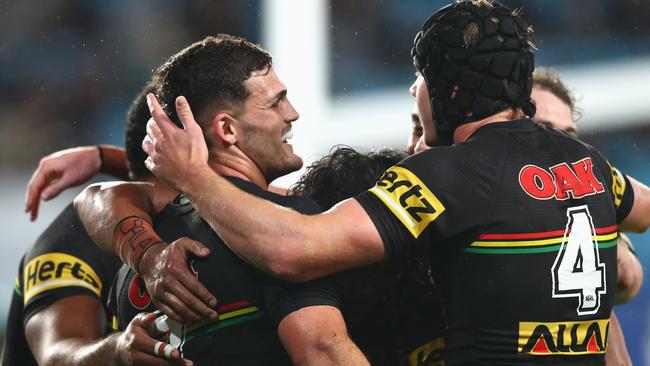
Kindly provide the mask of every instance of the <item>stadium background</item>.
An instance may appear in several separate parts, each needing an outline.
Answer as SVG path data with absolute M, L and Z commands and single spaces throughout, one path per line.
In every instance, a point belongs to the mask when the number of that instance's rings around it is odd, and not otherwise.
M 122 144 L 125 114 L 132 97 L 159 64 L 182 47 L 205 36 L 221 32 L 244 36 L 270 50 L 281 79 L 288 85 L 289 95 L 302 116 L 294 127 L 294 147 L 309 163 L 340 142 L 363 149 L 384 146 L 403 147 L 410 127 L 409 114 L 413 102 L 406 90 L 414 78 L 409 53 L 413 36 L 431 12 L 445 3 L 441 1 L 407 0 L 342 0 L 170 1 L 28 0 L 1 2 L 0 11 L 0 219 L 5 252 L 0 258 L 0 324 L 3 330 L 19 257 L 51 220 L 80 190 L 74 190 L 42 206 L 39 219 L 32 224 L 22 210 L 26 182 L 41 156 L 74 145 L 100 143 Z M 584 114 L 578 125 L 583 138 L 601 149 L 618 168 L 648 184 L 650 180 L 650 88 L 650 2 L 641 0 L 505 0 L 506 5 L 522 7 L 526 18 L 534 25 L 538 65 L 553 66 L 577 93 Z M 617 308 L 632 358 L 637 365 L 650 365 L 650 234 L 632 236 L 647 275 L 640 295 L 631 303 Z M 279 182 L 286 185 L 295 180 L 295 174 Z

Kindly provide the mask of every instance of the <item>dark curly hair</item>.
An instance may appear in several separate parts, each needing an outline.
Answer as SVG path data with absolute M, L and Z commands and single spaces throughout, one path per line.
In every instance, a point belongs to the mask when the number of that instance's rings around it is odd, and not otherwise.
M 148 156 L 142 149 L 142 142 L 146 134 L 146 125 L 151 116 L 146 100 L 146 95 L 154 90 L 153 84 L 147 84 L 136 96 L 130 106 L 127 115 L 127 121 L 125 133 L 125 148 L 127 156 L 128 168 L 130 178 L 134 180 L 139 180 L 151 176 L 152 173 L 146 168 L 144 162 Z
M 408 156 L 406 152 L 390 149 L 383 149 L 366 153 L 361 153 L 347 146 L 338 145 L 332 148 L 329 154 L 310 165 L 300 179 L 291 189 L 292 193 L 313 199 L 324 209 L 328 209 L 340 201 L 354 196 L 372 187 L 386 170 Z
M 205 130 L 210 119 L 217 108 L 232 108 L 247 98 L 249 94 L 242 83 L 257 71 L 269 71 L 272 61 L 270 54 L 258 46 L 240 37 L 224 34 L 213 35 L 193 44 L 174 55 L 155 71 L 153 78 L 155 92 L 166 112 L 175 123 L 180 126 L 180 122 L 175 110 L 175 99 L 181 95 L 185 96 L 191 106 L 197 121 Z

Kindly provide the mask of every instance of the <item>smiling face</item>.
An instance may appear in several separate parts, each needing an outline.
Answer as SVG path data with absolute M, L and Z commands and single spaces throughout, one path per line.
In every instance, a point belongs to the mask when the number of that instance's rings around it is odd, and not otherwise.
M 279 177 L 299 169 L 303 166 L 302 159 L 293 152 L 293 147 L 287 142 L 292 136 L 292 122 L 298 119 L 299 115 L 287 98 L 287 90 L 284 84 L 280 81 L 272 68 L 268 68 L 254 73 L 242 84 L 250 94 L 241 105 L 240 112 L 234 116 L 241 126 L 236 145 L 251 159 L 269 182 Z

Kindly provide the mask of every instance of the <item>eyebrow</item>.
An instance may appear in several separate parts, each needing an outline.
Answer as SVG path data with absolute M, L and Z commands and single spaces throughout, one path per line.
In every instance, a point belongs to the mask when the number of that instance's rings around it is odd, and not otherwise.
M 419 117 L 416 113 L 411 113 L 411 118 L 412 122 L 417 123 L 419 123 L 420 122 Z
M 268 102 L 268 104 L 273 104 L 277 101 L 287 96 L 287 89 L 283 89 L 271 98 Z

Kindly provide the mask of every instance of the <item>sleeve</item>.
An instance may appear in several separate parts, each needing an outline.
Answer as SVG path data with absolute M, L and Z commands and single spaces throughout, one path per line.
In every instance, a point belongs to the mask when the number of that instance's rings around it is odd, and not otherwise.
M 634 192 L 628 177 L 622 173 L 606 159 L 601 153 L 591 146 L 588 146 L 591 152 L 596 158 L 595 160 L 605 179 L 616 211 L 616 217 L 617 223 L 622 222 L 629 214 L 634 203 Z
M 78 295 L 88 295 L 96 298 L 101 301 L 103 285 L 110 286 L 110 283 L 104 284 L 91 264 L 76 256 L 59 252 L 51 252 L 42 254 L 33 258 L 26 263 L 23 269 L 23 281 L 25 312 L 25 323 L 36 313 L 45 307 L 63 298 Z
M 436 148 L 413 156 L 386 171 L 374 187 L 356 197 L 357 201 L 362 205 L 379 231 L 387 251 L 391 257 L 402 256 L 408 251 L 416 247 L 430 250 L 432 244 L 441 245 L 466 245 L 479 231 L 491 214 L 493 207 L 493 195 L 491 181 L 494 172 L 483 170 L 471 165 L 468 159 L 458 159 L 457 154 L 449 148 Z
M 63 298 L 78 295 L 86 295 L 97 298 L 104 305 L 116 268 L 116 261 L 111 254 L 104 252 L 94 244 L 83 228 L 71 205 L 46 229 L 26 255 L 22 268 L 22 278 L 25 312 L 25 323 L 36 313 L 45 307 Z
M 271 283 L 264 287 L 264 300 L 269 317 L 273 324 L 276 328 L 283 319 L 292 312 L 311 306 L 332 306 L 340 309 L 340 300 L 338 294 L 333 285 L 326 280 L 317 280 L 301 284 L 284 282 L 273 279 Z
M 628 177 L 620 172 L 616 167 L 607 162 L 609 170 L 611 173 L 611 192 L 616 212 L 617 223 L 621 222 L 630 214 L 634 201 L 634 193 Z

